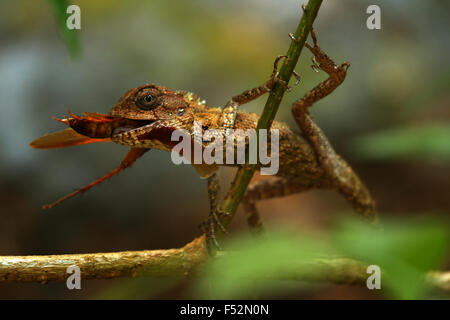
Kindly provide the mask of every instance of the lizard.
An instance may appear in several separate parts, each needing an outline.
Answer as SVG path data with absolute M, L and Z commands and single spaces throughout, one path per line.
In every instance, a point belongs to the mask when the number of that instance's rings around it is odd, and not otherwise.
M 62 147 L 102 141 L 111 141 L 129 147 L 130 151 L 118 167 L 104 176 L 84 187 L 69 194 L 44 208 L 50 208 L 67 199 L 84 192 L 121 171 L 133 165 L 137 159 L 151 149 L 171 151 L 177 143 L 170 138 L 175 130 L 183 129 L 191 139 L 193 144 L 200 143 L 204 148 L 205 142 L 194 141 L 195 129 L 194 123 L 202 123 L 202 129 L 219 129 L 225 136 L 233 129 L 256 129 L 258 114 L 241 111 L 238 107 L 271 91 L 278 78 L 277 64 L 284 56 L 278 56 L 274 63 L 273 70 L 269 80 L 262 85 L 232 97 L 223 108 L 208 107 L 204 101 L 194 94 L 186 91 L 176 91 L 154 84 L 147 84 L 126 91 L 107 116 L 88 112 L 85 119 L 75 116 L 60 121 L 72 127 L 57 133 L 44 136 L 31 143 L 33 148 L 45 148 Z M 324 133 L 314 121 L 308 110 L 316 102 L 332 93 L 344 80 L 350 63 L 345 62 L 338 66 L 319 46 L 313 28 L 310 33 L 314 44 L 304 43 L 312 53 L 313 69 L 325 71 L 329 77 L 292 104 L 292 113 L 301 131 L 297 134 L 285 124 L 277 121 L 273 122 L 269 131 L 278 130 L 279 140 L 279 169 L 276 175 L 268 179 L 257 181 L 250 184 L 243 198 L 243 205 L 247 215 L 247 221 L 252 230 L 260 232 L 264 229 L 256 207 L 257 201 L 303 192 L 314 189 L 331 189 L 336 190 L 347 199 L 357 212 L 374 223 L 377 219 L 375 203 L 367 188 L 348 163 L 336 153 Z M 207 236 L 218 247 L 214 230 L 217 225 L 225 232 L 225 228 L 221 225 L 219 216 L 227 213 L 218 210 L 219 184 L 217 164 L 192 164 L 201 177 L 206 179 L 210 204 L 209 216 L 203 227 Z M 237 164 L 222 164 L 226 166 L 237 166 Z

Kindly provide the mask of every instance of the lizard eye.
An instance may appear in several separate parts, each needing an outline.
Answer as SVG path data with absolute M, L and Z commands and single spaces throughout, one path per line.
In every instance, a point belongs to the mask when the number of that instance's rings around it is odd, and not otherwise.
M 148 94 L 144 94 L 137 97 L 136 102 L 140 108 L 144 109 L 148 109 L 152 108 L 156 101 L 155 97 L 151 94 L 147 93 Z
M 145 102 L 150 103 L 152 101 L 153 97 L 152 96 L 148 94 L 148 95 L 145 96 L 144 99 Z

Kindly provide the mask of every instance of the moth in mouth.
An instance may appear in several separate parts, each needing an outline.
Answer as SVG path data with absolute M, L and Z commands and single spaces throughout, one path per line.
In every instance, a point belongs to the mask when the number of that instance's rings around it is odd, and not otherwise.
M 157 127 L 157 120 L 136 120 L 105 114 L 84 112 L 81 116 L 77 116 L 68 111 L 69 116 L 62 119 L 54 118 L 56 120 L 69 126 L 69 128 L 53 133 L 45 135 L 31 142 L 30 146 L 36 149 L 43 149 L 60 148 L 100 142 L 108 142 L 112 141 L 120 143 L 119 141 L 122 136 L 144 126 L 150 135 L 152 125 Z M 50 204 L 42 206 L 44 209 L 51 208 L 64 201 L 86 191 L 116 174 L 122 170 L 130 166 L 142 155 L 151 148 L 131 148 L 131 149 L 119 167 L 86 186 L 67 195 Z
M 107 142 L 124 133 L 134 129 L 148 125 L 155 122 L 151 120 L 133 120 L 105 114 L 84 112 L 81 117 L 75 115 L 68 111 L 70 116 L 63 119 L 53 118 L 56 120 L 69 126 L 70 128 L 43 136 L 30 143 L 30 146 L 37 149 L 44 149 L 59 148 L 79 145 L 98 142 Z

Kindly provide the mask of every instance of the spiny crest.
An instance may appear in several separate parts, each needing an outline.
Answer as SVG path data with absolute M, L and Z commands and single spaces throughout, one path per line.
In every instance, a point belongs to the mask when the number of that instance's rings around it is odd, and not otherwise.
M 194 93 L 184 90 L 179 90 L 175 92 L 183 95 L 183 98 L 191 103 L 195 103 L 198 107 L 199 106 L 205 105 L 206 101 L 201 99 L 199 96 Z

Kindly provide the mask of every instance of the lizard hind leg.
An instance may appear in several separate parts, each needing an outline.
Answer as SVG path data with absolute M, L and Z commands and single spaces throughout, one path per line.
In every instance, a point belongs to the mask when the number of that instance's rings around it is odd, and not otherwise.
M 314 103 L 327 96 L 331 93 L 344 81 L 349 63 L 344 63 L 338 66 L 334 63 L 332 59 L 319 48 L 314 31 L 312 29 L 311 34 L 314 45 L 305 44 L 311 51 L 314 55 L 316 63 L 315 66 L 329 74 L 329 78 L 324 81 L 305 94 L 304 96 L 293 103 L 292 108 L 293 115 L 303 134 L 314 148 L 319 162 L 328 176 L 334 188 L 338 190 L 353 206 L 358 212 L 371 220 L 376 220 L 376 216 L 375 203 L 366 187 L 353 170 L 334 150 L 330 143 L 322 131 L 313 120 L 309 113 L 309 109 Z
M 207 220 L 203 222 L 200 226 L 201 231 L 205 233 L 209 252 L 212 253 L 213 249 L 209 246 L 214 245 L 216 249 L 222 250 L 216 238 L 216 226 L 225 234 L 229 233 L 223 225 L 221 221 L 222 216 L 226 214 L 226 213 L 220 211 L 219 208 L 218 199 L 220 191 L 220 184 L 217 171 L 207 178 L 208 193 L 210 205 L 210 211 Z
M 303 184 L 296 180 L 277 177 L 267 179 L 253 182 L 248 188 L 244 196 L 243 205 L 247 215 L 247 221 L 250 229 L 253 233 L 258 234 L 262 233 L 264 230 L 259 214 L 256 207 L 256 201 L 285 196 L 306 191 L 320 186 L 312 184 Z
M 314 29 L 311 29 L 311 37 L 313 40 L 313 46 L 306 42 L 305 45 L 311 52 L 313 55 L 312 60 L 313 64 L 312 67 L 316 72 L 318 68 L 319 69 L 324 71 L 331 77 L 335 79 L 338 83 L 336 86 L 340 84 L 345 78 L 347 69 L 349 68 L 350 64 L 349 62 L 344 62 L 339 66 L 319 47 L 316 35 Z

